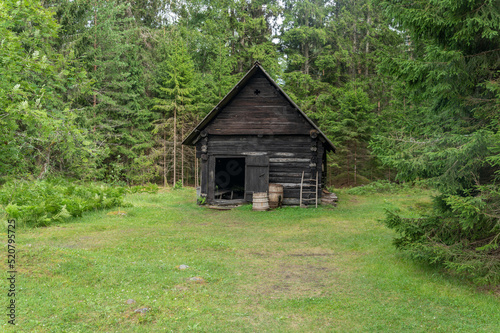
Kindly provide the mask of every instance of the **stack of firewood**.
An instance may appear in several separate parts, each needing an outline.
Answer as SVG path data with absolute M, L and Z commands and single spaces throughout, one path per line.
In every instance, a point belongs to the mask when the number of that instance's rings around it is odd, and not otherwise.
M 335 193 L 331 193 L 328 191 L 324 189 L 323 189 L 322 193 L 321 202 L 324 205 L 331 205 L 336 206 L 337 204 L 338 199 Z

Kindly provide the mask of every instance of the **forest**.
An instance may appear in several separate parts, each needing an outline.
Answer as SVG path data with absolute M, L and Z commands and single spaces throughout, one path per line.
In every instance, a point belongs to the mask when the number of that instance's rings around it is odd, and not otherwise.
M 361 186 L 379 180 L 428 186 L 438 191 L 428 215 L 414 219 L 389 211 L 385 223 L 399 234 L 394 244 L 417 259 L 469 274 L 483 282 L 500 281 L 500 190 L 498 183 L 500 160 L 500 0 L 195 0 L 0 0 L 0 181 L 7 189 L 15 180 L 33 181 L 55 178 L 132 186 L 150 183 L 165 186 L 197 185 L 197 166 L 194 149 L 181 145 L 182 140 L 257 61 L 332 141 L 338 150 L 328 157 L 329 187 Z M 3 195 L 1 204 L 8 205 L 13 196 Z

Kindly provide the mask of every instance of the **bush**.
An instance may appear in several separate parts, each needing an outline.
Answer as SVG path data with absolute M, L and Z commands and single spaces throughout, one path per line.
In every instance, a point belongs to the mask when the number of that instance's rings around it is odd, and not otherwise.
M 481 188 L 481 193 L 474 197 L 451 195 L 442 195 L 434 198 L 434 207 L 427 215 L 420 218 L 406 218 L 395 212 L 388 211 L 384 222 L 390 228 L 396 231 L 398 235 L 393 242 L 395 246 L 413 258 L 426 263 L 443 267 L 450 271 L 471 279 L 478 284 L 500 284 L 500 217 L 498 213 L 500 206 L 500 193 L 496 186 Z
M 119 206 L 123 204 L 123 197 L 126 190 L 122 187 L 113 187 L 103 184 L 93 184 L 77 185 L 66 180 L 56 179 L 46 180 L 27 182 L 29 181 L 10 181 L 3 185 L 0 191 L 0 211 L 7 215 L 8 218 L 14 218 L 23 224 L 31 227 L 46 226 L 57 221 L 62 221 L 70 217 L 80 217 L 85 211 L 110 208 L 115 206 Z
M 176 190 L 181 189 L 183 188 L 183 184 L 182 180 L 178 180 L 174 185 L 173 189 Z
M 386 180 L 379 180 L 366 185 L 352 188 L 346 190 L 346 193 L 356 195 L 362 195 L 378 193 L 395 193 L 408 188 L 407 184 L 400 185 L 402 184 L 393 183 Z
M 153 184 L 149 183 L 146 185 L 136 186 L 132 186 L 127 189 L 127 192 L 130 193 L 146 193 L 155 194 L 157 193 L 159 189 L 157 184 Z

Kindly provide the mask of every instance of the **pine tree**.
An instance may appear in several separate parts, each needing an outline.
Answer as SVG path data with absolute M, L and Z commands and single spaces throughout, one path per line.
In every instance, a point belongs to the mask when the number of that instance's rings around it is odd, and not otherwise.
M 156 125 L 153 133 L 163 135 L 163 144 L 164 148 L 163 163 L 163 177 L 165 187 L 167 183 L 167 164 L 166 160 L 167 150 L 167 136 L 171 136 L 173 141 L 172 152 L 172 169 L 173 185 L 175 186 L 178 180 L 178 160 L 177 155 L 179 143 L 178 130 L 178 123 L 181 118 L 181 131 L 183 134 L 184 124 L 182 120 L 186 118 L 186 114 L 194 109 L 192 102 L 194 70 L 193 62 L 189 56 L 184 41 L 177 31 L 171 31 L 172 40 L 165 44 L 162 49 L 166 51 L 166 57 L 159 67 L 159 91 L 160 97 L 156 98 L 155 110 L 162 111 L 161 119 Z M 181 174 L 184 170 L 181 166 Z M 185 181 L 182 176 L 181 182 Z M 183 161 L 184 155 L 181 158 Z

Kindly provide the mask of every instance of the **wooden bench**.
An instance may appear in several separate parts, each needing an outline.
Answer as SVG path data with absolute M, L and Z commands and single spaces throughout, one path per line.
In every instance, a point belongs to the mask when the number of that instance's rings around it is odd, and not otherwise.
M 218 196 L 220 200 L 221 199 L 224 194 L 231 193 L 231 201 L 233 198 L 233 190 L 218 190 L 214 192 L 214 197 L 216 200 Z

